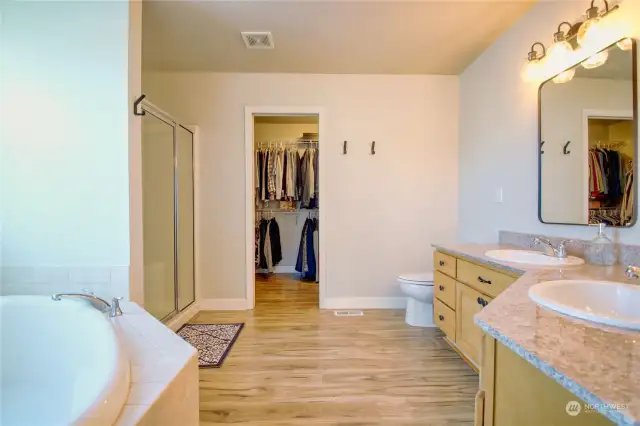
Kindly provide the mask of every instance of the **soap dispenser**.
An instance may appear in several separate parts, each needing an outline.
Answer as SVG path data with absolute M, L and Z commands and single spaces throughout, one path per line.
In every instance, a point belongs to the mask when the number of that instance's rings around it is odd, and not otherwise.
M 586 244 L 584 253 L 588 262 L 594 264 L 607 266 L 614 265 L 616 261 L 616 256 L 613 242 L 605 233 L 606 223 L 599 223 L 597 236 L 590 242 Z

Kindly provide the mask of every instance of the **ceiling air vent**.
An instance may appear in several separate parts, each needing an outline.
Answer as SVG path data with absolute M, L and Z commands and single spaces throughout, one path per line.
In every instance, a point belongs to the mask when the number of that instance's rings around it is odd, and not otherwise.
M 271 32 L 241 32 L 244 42 L 246 47 L 250 49 L 274 49 L 273 37 Z

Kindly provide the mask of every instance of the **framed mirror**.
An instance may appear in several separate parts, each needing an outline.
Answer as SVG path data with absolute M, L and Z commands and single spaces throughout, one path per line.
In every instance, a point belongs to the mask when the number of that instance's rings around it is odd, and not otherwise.
M 636 42 L 614 44 L 599 53 L 595 61 L 591 57 L 586 66 L 581 64 L 543 83 L 539 91 L 539 218 L 542 223 L 583 225 L 605 223 L 610 226 L 629 227 L 635 225 L 637 214 L 636 178 L 638 157 L 637 74 L 637 61 Z

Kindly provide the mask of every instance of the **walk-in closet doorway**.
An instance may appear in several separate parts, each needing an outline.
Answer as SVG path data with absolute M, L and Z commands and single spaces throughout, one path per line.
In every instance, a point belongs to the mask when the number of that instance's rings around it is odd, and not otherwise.
M 324 111 L 319 107 L 245 107 L 245 134 L 246 262 L 246 289 L 248 310 L 256 308 L 256 276 L 262 289 L 269 288 L 270 283 L 287 286 L 297 282 L 306 286 L 317 286 L 317 303 L 322 309 L 326 286 L 326 248 L 325 244 L 326 216 L 325 168 L 326 160 L 325 150 Z M 313 185 L 307 182 L 307 191 L 298 187 L 299 193 L 292 189 L 296 184 L 287 171 L 291 172 L 291 157 L 280 154 L 279 163 L 283 168 L 281 186 L 278 178 L 277 197 L 269 196 L 269 179 L 256 172 L 256 162 L 266 158 L 265 153 L 299 150 L 301 160 L 307 154 L 313 154 L 306 164 L 312 164 L 316 173 Z M 284 236 L 281 263 L 274 265 L 270 262 L 266 265 L 259 240 L 265 234 L 260 235 L 259 222 L 273 217 L 279 218 L 280 225 L 287 226 L 279 233 Z M 287 134 L 265 132 L 265 124 L 290 124 Z M 292 236 L 296 238 L 296 252 L 292 252 Z M 309 131 L 311 123 L 315 123 L 316 132 Z M 298 133 L 290 134 L 292 129 L 298 129 Z M 262 158 L 257 154 L 259 150 L 263 153 Z M 313 163 L 317 153 L 317 163 Z M 317 234 L 312 233 L 317 226 Z M 303 251 L 302 246 L 310 248 Z M 270 126 L 275 130 L 279 126 Z M 272 181 L 271 194 L 274 189 Z

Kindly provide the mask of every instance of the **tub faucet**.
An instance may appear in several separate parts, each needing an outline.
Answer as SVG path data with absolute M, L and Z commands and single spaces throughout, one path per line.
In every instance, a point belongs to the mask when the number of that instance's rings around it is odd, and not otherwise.
M 109 312 L 109 317 L 115 317 L 120 316 L 123 314 L 119 303 L 122 297 L 114 297 L 111 304 L 105 300 L 101 298 L 90 293 L 57 293 L 52 295 L 52 299 L 55 301 L 59 301 L 64 297 L 70 297 L 81 298 L 85 299 L 102 304 L 101 312 Z
M 640 277 L 640 267 L 635 266 L 631 265 L 628 265 L 626 269 L 626 276 L 631 279 L 639 279 Z
M 533 240 L 533 245 L 542 245 L 549 256 L 558 258 L 563 259 L 567 258 L 567 254 L 565 244 L 572 242 L 572 240 L 564 240 L 559 243 L 555 248 L 549 239 L 538 237 Z

